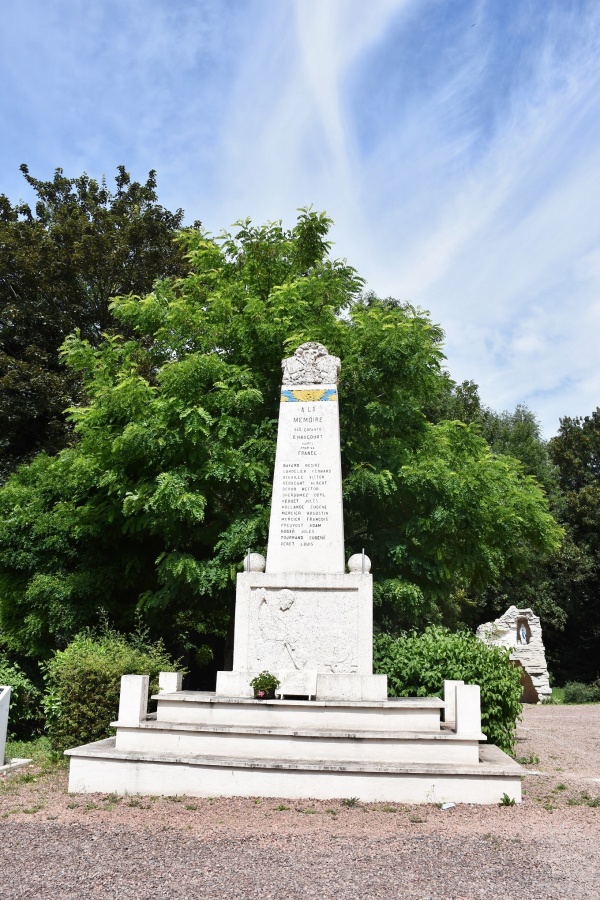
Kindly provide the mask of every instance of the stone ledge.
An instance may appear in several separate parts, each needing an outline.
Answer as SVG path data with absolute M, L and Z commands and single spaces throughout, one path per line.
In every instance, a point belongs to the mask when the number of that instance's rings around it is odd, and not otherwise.
M 284 707 L 282 706 L 317 708 L 321 707 L 334 708 L 379 708 L 410 709 L 443 709 L 445 705 L 444 701 L 439 698 L 432 697 L 422 698 L 389 698 L 375 701 L 367 700 L 293 700 L 287 699 L 265 700 L 255 700 L 254 698 L 232 697 L 216 694 L 216 692 L 190 691 L 181 691 L 170 693 L 163 693 L 152 695 L 153 700 L 173 702 L 196 703 L 253 705 L 261 707 L 271 706 Z
M 30 764 L 34 761 L 28 758 L 14 758 L 0 767 L 0 775 L 8 774 L 7 773 Z
M 110 723 L 111 727 L 129 731 L 144 730 L 152 731 L 231 734 L 282 736 L 349 740 L 356 741 L 365 740 L 424 741 L 442 741 L 479 742 L 488 740 L 483 733 L 457 733 L 446 730 L 438 732 L 432 731 L 376 731 L 360 729 L 299 729 L 291 727 L 277 726 L 264 727 L 247 725 L 217 725 L 201 723 L 179 723 L 149 719 L 136 725 L 114 721 Z
M 343 772 L 370 773 L 457 776 L 480 776 L 521 777 L 524 773 L 521 766 L 493 745 L 480 749 L 480 764 L 425 764 L 413 763 L 381 764 L 339 760 L 335 763 L 324 763 L 320 761 L 298 759 L 294 760 L 276 758 L 267 760 L 232 757 L 185 756 L 165 753 L 153 754 L 136 751 L 116 751 L 114 737 L 65 751 L 65 755 L 74 758 L 102 759 L 128 762 L 215 768 L 331 772 Z

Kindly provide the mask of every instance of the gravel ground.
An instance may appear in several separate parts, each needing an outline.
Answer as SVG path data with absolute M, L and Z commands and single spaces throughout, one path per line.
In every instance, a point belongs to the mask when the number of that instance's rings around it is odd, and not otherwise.
M 552 898 L 600 898 L 600 706 L 525 707 L 516 755 L 525 761 L 524 802 L 516 807 L 481 807 L 461 804 L 445 811 L 433 806 L 362 804 L 349 808 L 341 802 L 223 799 L 116 797 L 112 795 L 67 795 L 65 771 L 12 773 L 0 786 L 0 898 L 17 898 L 207 898 L 379 898 L 515 898 L 533 900 Z

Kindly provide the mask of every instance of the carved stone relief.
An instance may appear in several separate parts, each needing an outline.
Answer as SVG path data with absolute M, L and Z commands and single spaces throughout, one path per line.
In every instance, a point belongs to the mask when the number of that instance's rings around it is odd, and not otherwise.
M 341 363 L 339 358 L 329 354 L 325 346 L 317 342 L 308 342 L 297 348 L 293 356 L 282 361 L 283 378 L 282 385 L 307 384 L 337 384 Z
M 267 590 L 261 588 L 253 593 L 254 623 L 250 636 L 250 649 L 259 667 L 275 673 L 292 668 L 299 671 L 309 669 L 336 674 L 351 674 L 357 672 L 358 663 L 356 634 L 352 626 L 356 618 L 356 593 L 328 591 L 324 598 L 315 591 Z

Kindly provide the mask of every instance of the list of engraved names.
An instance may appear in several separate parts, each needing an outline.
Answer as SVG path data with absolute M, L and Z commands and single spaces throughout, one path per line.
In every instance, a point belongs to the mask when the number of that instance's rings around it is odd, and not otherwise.
M 332 465 L 323 460 L 324 426 L 324 419 L 328 411 L 323 409 L 324 403 L 300 405 L 293 409 L 291 438 L 292 442 L 290 457 L 283 463 L 281 505 L 281 545 L 285 547 L 313 547 L 326 540 L 326 534 L 329 517 L 326 488 L 332 473 Z

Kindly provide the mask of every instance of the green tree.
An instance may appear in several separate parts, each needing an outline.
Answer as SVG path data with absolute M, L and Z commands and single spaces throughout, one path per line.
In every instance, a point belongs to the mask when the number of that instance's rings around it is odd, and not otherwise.
M 428 412 L 432 420 L 455 419 L 477 427 L 493 452 L 519 461 L 525 474 L 536 478 L 547 494 L 551 509 L 555 515 L 560 507 L 560 496 L 556 468 L 550 458 L 548 443 L 542 437 L 539 423 L 534 413 L 521 403 L 512 411 L 497 412 L 481 403 L 477 386 L 472 380 L 455 385 L 447 375 L 447 389 Z M 534 546 L 523 547 L 524 560 L 518 571 L 510 569 L 503 572 L 482 590 L 467 598 L 459 588 L 458 597 L 461 623 L 472 627 L 498 616 L 513 604 L 523 608 L 531 607 L 542 619 L 545 637 L 549 639 L 549 647 L 560 649 L 560 637 L 566 624 L 565 598 L 558 586 L 557 571 L 574 550 L 566 534 L 560 553 L 551 563 L 538 553 Z M 558 657 L 549 649 L 553 671 L 557 671 L 561 664 Z
M 33 179 L 25 165 L 20 168 L 37 198 L 34 210 L 26 203 L 12 204 L 6 196 L 0 194 L 0 482 L 12 468 L 42 448 L 52 454 L 64 446 L 69 437 L 63 412 L 79 395 L 79 380 L 59 363 L 58 351 L 65 337 L 77 327 L 91 344 L 97 344 L 103 332 L 113 324 L 109 301 L 113 295 L 129 293 L 146 294 L 158 277 L 185 274 L 187 265 L 182 250 L 172 239 L 181 226 L 183 211 L 170 212 L 157 203 L 155 172 L 150 172 L 145 184 L 133 182 L 123 166 L 118 167 L 115 191 L 85 175 L 70 180 L 57 168 L 52 182 Z
M 559 518 L 567 530 L 563 553 L 550 570 L 554 594 L 560 599 L 565 611 L 565 626 L 563 635 L 552 636 L 550 650 L 557 656 L 559 677 L 590 681 L 600 676 L 600 407 L 589 416 L 561 419 L 559 434 L 549 442 L 550 455 L 557 468 L 560 491 Z
M 260 228 L 243 221 L 236 234 L 214 239 L 194 231 L 181 234 L 192 272 L 186 278 L 162 281 L 146 297 L 121 296 L 111 308 L 126 337 L 110 335 L 96 347 L 81 336 L 68 338 L 63 353 L 70 370 L 82 378 L 87 402 L 70 410 L 79 441 L 53 458 L 42 455 L 16 473 L 0 491 L 0 623 L 10 647 L 42 656 L 96 619 L 100 605 L 122 631 L 131 628 L 136 607 L 174 653 L 197 652 L 204 661 L 224 635 L 233 611 L 235 573 L 248 547 L 265 551 L 281 377 L 280 361 L 305 340 L 319 340 L 342 359 L 341 422 L 347 553 L 367 548 L 377 580 L 376 601 L 380 625 L 395 629 L 429 621 L 453 621 L 457 616 L 457 590 L 479 590 L 507 571 L 519 571 L 530 546 L 541 555 L 554 551 L 560 536 L 539 486 L 513 459 L 492 453 L 474 424 L 426 421 L 425 409 L 447 385 L 441 370 L 442 330 L 410 305 L 361 294 L 362 281 L 347 262 L 329 259 L 328 217 L 304 209 L 291 231 L 274 222 Z
M 482 404 L 477 385 L 472 381 L 466 381 L 456 385 L 446 373 L 445 391 L 438 395 L 428 411 L 429 419 L 438 422 L 445 419 L 456 420 L 478 426 L 482 435 L 495 453 L 510 456 L 520 461 L 526 474 L 534 476 L 552 498 L 558 493 L 558 487 L 555 468 L 550 459 L 548 445 L 542 436 L 540 423 L 534 413 L 525 404 L 518 404 L 513 411 L 498 412 Z

